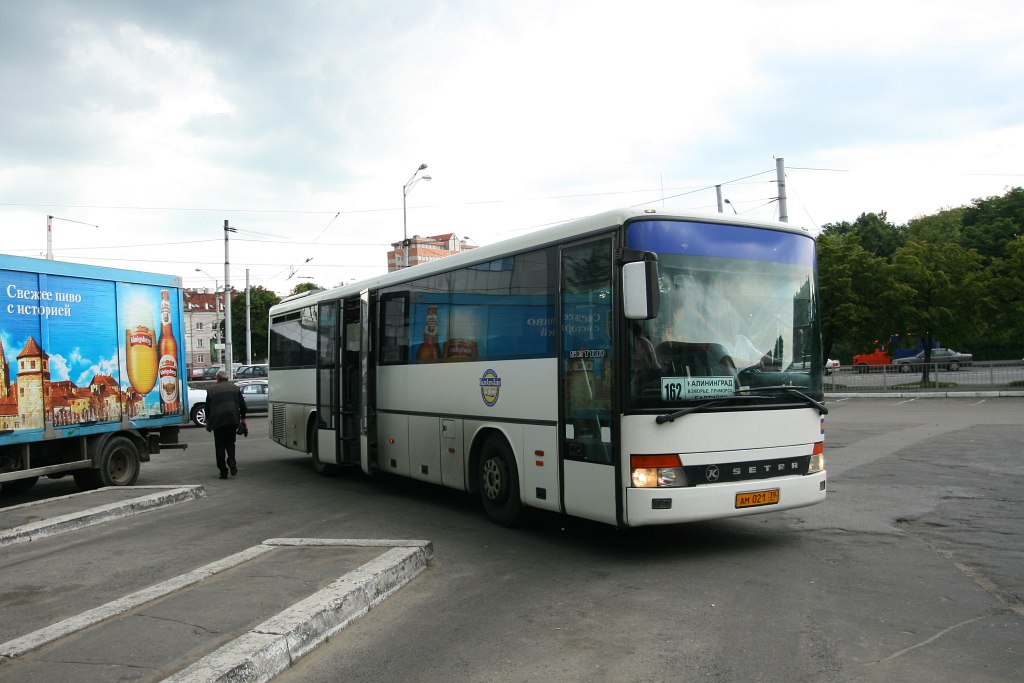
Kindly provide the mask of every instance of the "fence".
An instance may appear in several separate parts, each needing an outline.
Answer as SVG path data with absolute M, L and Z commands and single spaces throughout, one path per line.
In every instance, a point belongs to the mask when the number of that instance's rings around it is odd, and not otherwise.
M 1003 390 L 1024 391 L 1024 361 L 980 362 L 953 370 L 934 364 L 928 368 L 928 383 L 923 383 L 923 368 L 919 365 L 909 368 L 899 365 L 865 366 L 844 366 L 824 377 L 825 392 L 885 392 L 942 391 L 947 392 L 968 391 Z

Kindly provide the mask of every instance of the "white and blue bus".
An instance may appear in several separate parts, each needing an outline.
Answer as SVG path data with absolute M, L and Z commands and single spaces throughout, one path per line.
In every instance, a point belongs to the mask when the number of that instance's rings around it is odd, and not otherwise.
M 575 221 L 372 279 L 284 300 L 270 311 L 270 427 L 273 440 L 311 456 L 316 470 L 325 474 L 347 465 L 431 482 L 479 496 L 488 516 L 500 524 L 513 525 L 528 506 L 626 527 L 704 520 L 809 506 L 825 498 L 822 362 L 814 238 L 806 231 L 781 223 L 756 222 L 722 215 L 669 215 L 625 209 Z

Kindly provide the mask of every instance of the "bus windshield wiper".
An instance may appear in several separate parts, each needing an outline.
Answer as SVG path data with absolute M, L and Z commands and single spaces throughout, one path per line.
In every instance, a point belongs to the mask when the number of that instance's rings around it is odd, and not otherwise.
M 672 422 L 677 419 L 691 413 L 698 412 L 739 399 L 749 400 L 769 397 L 749 395 L 751 396 L 731 396 L 727 398 L 721 398 L 706 400 L 705 402 L 667 414 L 656 416 L 656 424 L 663 424 L 666 422 Z
M 702 411 L 710 407 L 722 404 L 726 401 L 719 399 L 713 399 L 697 405 L 686 408 L 667 414 L 656 416 L 656 424 L 662 424 L 666 422 L 672 422 L 676 419 L 691 413 Z
M 737 390 L 738 392 L 759 391 L 785 391 L 801 399 L 818 410 L 820 414 L 828 414 L 828 409 L 824 404 L 812 398 L 801 391 L 797 387 L 790 385 L 775 385 L 773 386 L 753 387 L 741 388 Z

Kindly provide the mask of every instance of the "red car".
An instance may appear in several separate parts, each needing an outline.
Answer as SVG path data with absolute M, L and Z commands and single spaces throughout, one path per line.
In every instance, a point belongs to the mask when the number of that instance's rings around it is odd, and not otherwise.
M 880 349 L 876 347 L 873 353 L 853 355 L 853 364 L 855 369 L 862 372 L 867 370 L 869 366 L 884 366 L 892 364 L 892 359 L 888 352 Z

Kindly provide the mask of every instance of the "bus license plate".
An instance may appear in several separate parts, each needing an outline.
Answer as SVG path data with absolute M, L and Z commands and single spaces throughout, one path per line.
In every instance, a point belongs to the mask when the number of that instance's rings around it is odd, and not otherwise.
M 736 509 L 777 504 L 780 498 L 780 493 L 779 489 L 764 490 L 748 492 L 736 494 L 735 505 Z

